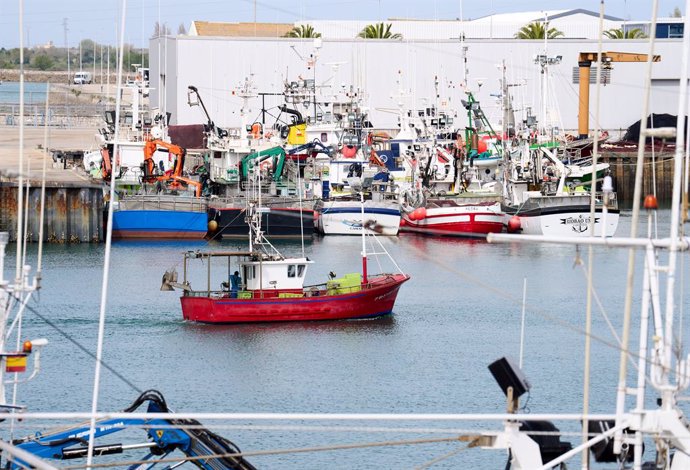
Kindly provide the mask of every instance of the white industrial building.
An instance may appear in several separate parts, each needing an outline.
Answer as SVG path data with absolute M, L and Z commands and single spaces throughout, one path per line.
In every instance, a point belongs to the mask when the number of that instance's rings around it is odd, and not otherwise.
M 560 118 L 552 124 L 569 132 L 577 129 L 578 101 L 577 69 L 579 52 L 597 52 L 597 40 L 565 38 L 547 41 L 513 39 L 507 32 L 516 31 L 505 15 L 495 15 L 490 25 L 492 37 L 471 33 L 471 27 L 454 29 L 459 24 L 472 22 L 417 22 L 417 33 L 394 22 L 392 30 L 403 34 L 402 40 L 368 40 L 355 38 L 359 27 L 373 22 L 309 22 L 324 34 L 322 40 L 267 37 L 186 35 L 151 39 L 150 47 L 152 105 L 172 114 L 172 122 L 178 124 L 204 123 L 205 117 L 200 109 L 187 105 L 187 87 L 192 84 L 198 88 L 213 120 L 220 126 L 239 127 L 242 100 L 237 94 L 248 79 L 257 92 L 282 93 L 285 81 L 313 78 L 323 95 L 342 96 L 343 91 L 362 90 L 374 127 L 392 129 L 397 123 L 396 109 L 402 92 L 408 95 L 408 105 L 420 108 L 435 103 L 456 109 L 459 116 L 465 116 L 460 101 L 464 97 L 463 78 L 478 98 L 490 119 L 498 124 L 501 118 L 500 92 L 501 64 L 505 64 L 518 119 L 528 107 L 538 116 L 542 110 L 541 68 L 535 63 L 535 56 L 561 57 L 560 63 L 552 67 L 550 108 L 556 109 Z M 641 63 L 614 63 L 601 92 L 600 127 L 616 134 L 640 119 L 646 64 Z M 658 39 L 655 51 L 662 59 L 653 66 L 651 112 L 677 114 L 677 87 L 680 74 L 678 58 L 681 53 L 681 39 Z M 598 22 L 598 15 L 573 9 L 570 14 L 550 14 L 550 26 L 566 31 L 567 16 L 580 32 Z M 604 40 L 603 51 L 648 53 L 648 40 Z M 263 100 L 258 97 L 250 100 L 247 112 L 250 121 L 259 120 Z M 264 96 L 265 108 L 275 114 L 275 107 L 284 102 L 281 96 Z M 590 114 L 594 116 L 596 91 L 592 84 Z M 611 28 L 622 24 L 613 18 Z M 479 19 L 483 24 L 486 32 L 486 19 Z M 592 76 L 597 74 L 593 63 Z

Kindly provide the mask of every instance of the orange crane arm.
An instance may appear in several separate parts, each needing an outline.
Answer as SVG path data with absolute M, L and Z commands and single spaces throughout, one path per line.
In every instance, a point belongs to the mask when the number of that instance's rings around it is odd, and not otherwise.
M 602 62 L 645 62 L 649 59 L 647 54 L 620 52 L 602 52 Z M 579 61 L 597 62 L 598 58 L 598 52 L 580 52 L 578 58 Z M 651 58 L 653 62 L 661 62 L 661 55 L 655 55 Z
M 579 138 L 583 139 L 589 137 L 589 102 L 590 80 L 590 72 L 591 62 L 598 62 L 598 53 L 594 52 L 582 52 L 578 54 L 579 77 L 579 101 L 578 130 Z M 603 66 L 608 65 L 614 62 L 645 62 L 649 59 L 647 54 L 643 54 L 623 52 L 602 52 L 601 59 Z M 661 59 L 661 56 L 655 54 L 651 60 L 658 63 Z
M 184 168 L 184 163 L 186 154 L 186 150 L 182 147 L 159 140 L 150 140 L 145 143 L 144 150 L 144 156 L 146 167 L 150 169 L 151 173 L 155 167 L 155 162 L 153 162 L 153 156 L 158 148 L 165 148 L 171 153 L 176 156 L 175 165 L 173 169 L 172 175 L 159 176 L 154 180 L 161 181 L 170 181 L 169 187 L 173 189 L 178 189 L 184 185 L 194 187 L 196 197 L 201 196 L 202 187 L 201 183 L 182 176 Z
M 155 139 L 146 141 L 144 148 L 144 161 L 146 169 L 146 173 L 145 177 L 152 180 L 155 164 L 152 157 L 159 148 L 165 148 L 171 153 L 176 156 L 175 167 L 172 173 L 177 176 L 181 176 L 184 166 L 184 158 L 187 152 L 182 147 L 160 140 Z

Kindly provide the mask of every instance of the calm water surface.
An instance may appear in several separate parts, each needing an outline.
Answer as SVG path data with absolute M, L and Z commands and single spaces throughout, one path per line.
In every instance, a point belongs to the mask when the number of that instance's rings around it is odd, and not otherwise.
M 581 411 L 583 336 L 578 332 L 584 323 L 587 249 L 543 245 L 489 244 L 482 241 L 404 235 L 381 240 L 412 280 L 401 288 L 394 315 L 379 320 L 283 324 L 216 326 L 183 322 L 177 293 L 159 291 L 163 271 L 180 263 L 183 250 L 206 248 L 206 242 L 120 242 L 113 245 L 104 360 L 141 390 L 153 388 L 162 392 L 173 410 L 192 412 L 462 413 L 484 412 L 501 413 L 505 408 L 503 395 L 486 366 L 504 354 L 518 359 L 523 281 L 527 280 L 526 334 L 524 371 L 533 385 L 528 406 L 532 413 Z M 59 332 L 32 314 L 25 323 L 26 337 L 49 337 L 40 376 L 20 391 L 21 400 L 30 410 L 83 411 L 90 409 L 94 361 L 61 333 L 95 352 L 104 249 L 102 245 L 46 246 L 43 289 L 32 306 L 58 328 Z M 458 443 L 448 443 L 256 457 L 250 461 L 263 468 L 414 468 L 466 446 Z M 248 451 L 449 436 L 454 434 L 375 433 L 362 430 L 338 431 L 328 422 L 328 429 L 310 432 L 279 429 L 218 428 L 218 432 Z M 619 356 L 603 315 L 595 308 L 593 330 L 600 341 L 593 342 L 592 412 L 612 413 Z M 340 274 L 359 270 L 359 237 L 317 237 L 306 246 L 307 256 L 316 261 L 308 274 L 308 281 L 321 282 L 330 270 Z M 618 328 L 623 307 L 627 250 L 596 249 L 595 286 L 611 322 Z M 497 451 L 466 450 L 441 461 L 431 468 L 503 468 L 506 457 Z M 123 410 L 139 393 L 106 370 L 102 376 L 100 410 Z M 416 423 L 416 427 L 466 429 L 476 425 L 467 423 Z M 299 243 L 283 242 L 278 247 L 287 255 L 300 253 Z M 630 217 L 622 215 L 618 234 L 629 232 Z M 400 428 L 402 423 L 374 423 L 376 427 Z M 578 432 L 578 426 L 559 424 L 560 428 Z M 276 426 L 284 423 L 232 423 Z M 223 242 L 223 248 L 236 248 L 236 243 Z M 344 423 L 358 428 L 368 423 Z
M 46 90 L 46 83 L 41 83 L 25 82 L 24 87 L 25 104 L 36 104 L 45 102 Z M 20 91 L 19 82 L 5 82 L 0 83 L 0 103 L 11 103 L 15 104 L 19 103 Z

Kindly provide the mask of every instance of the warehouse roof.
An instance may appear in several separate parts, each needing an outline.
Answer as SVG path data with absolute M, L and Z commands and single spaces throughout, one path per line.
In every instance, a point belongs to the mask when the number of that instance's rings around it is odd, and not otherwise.
M 189 35 L 196 36 L 213 36 L 236 37 L 282 37 L 295 27 L 293 24 L 279 23 L 269 23 L 235 22 L 237 23 L 225 22 L 193 21 L 189 31 Z

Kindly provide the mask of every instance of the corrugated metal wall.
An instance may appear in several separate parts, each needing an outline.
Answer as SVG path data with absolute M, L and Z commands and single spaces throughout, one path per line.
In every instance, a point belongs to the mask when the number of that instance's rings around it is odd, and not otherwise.
M 62 188 L 48 187 L 46 191 L 46 205 L 44 223 L 44 241 L 58 243 L 103 242 L 103 196 L 101 188 Z M 0 187 L 0 231 L 6 231 L 10 233 L 10 240 L 16 241 L 17 209 L 17 185 L 3 184 Z M 29 241 L 37 243 L 39 234 L 40 208 L 40 187 L 29 188 L 28 217 L 24 219 L 28 222 L 27 232 Z

